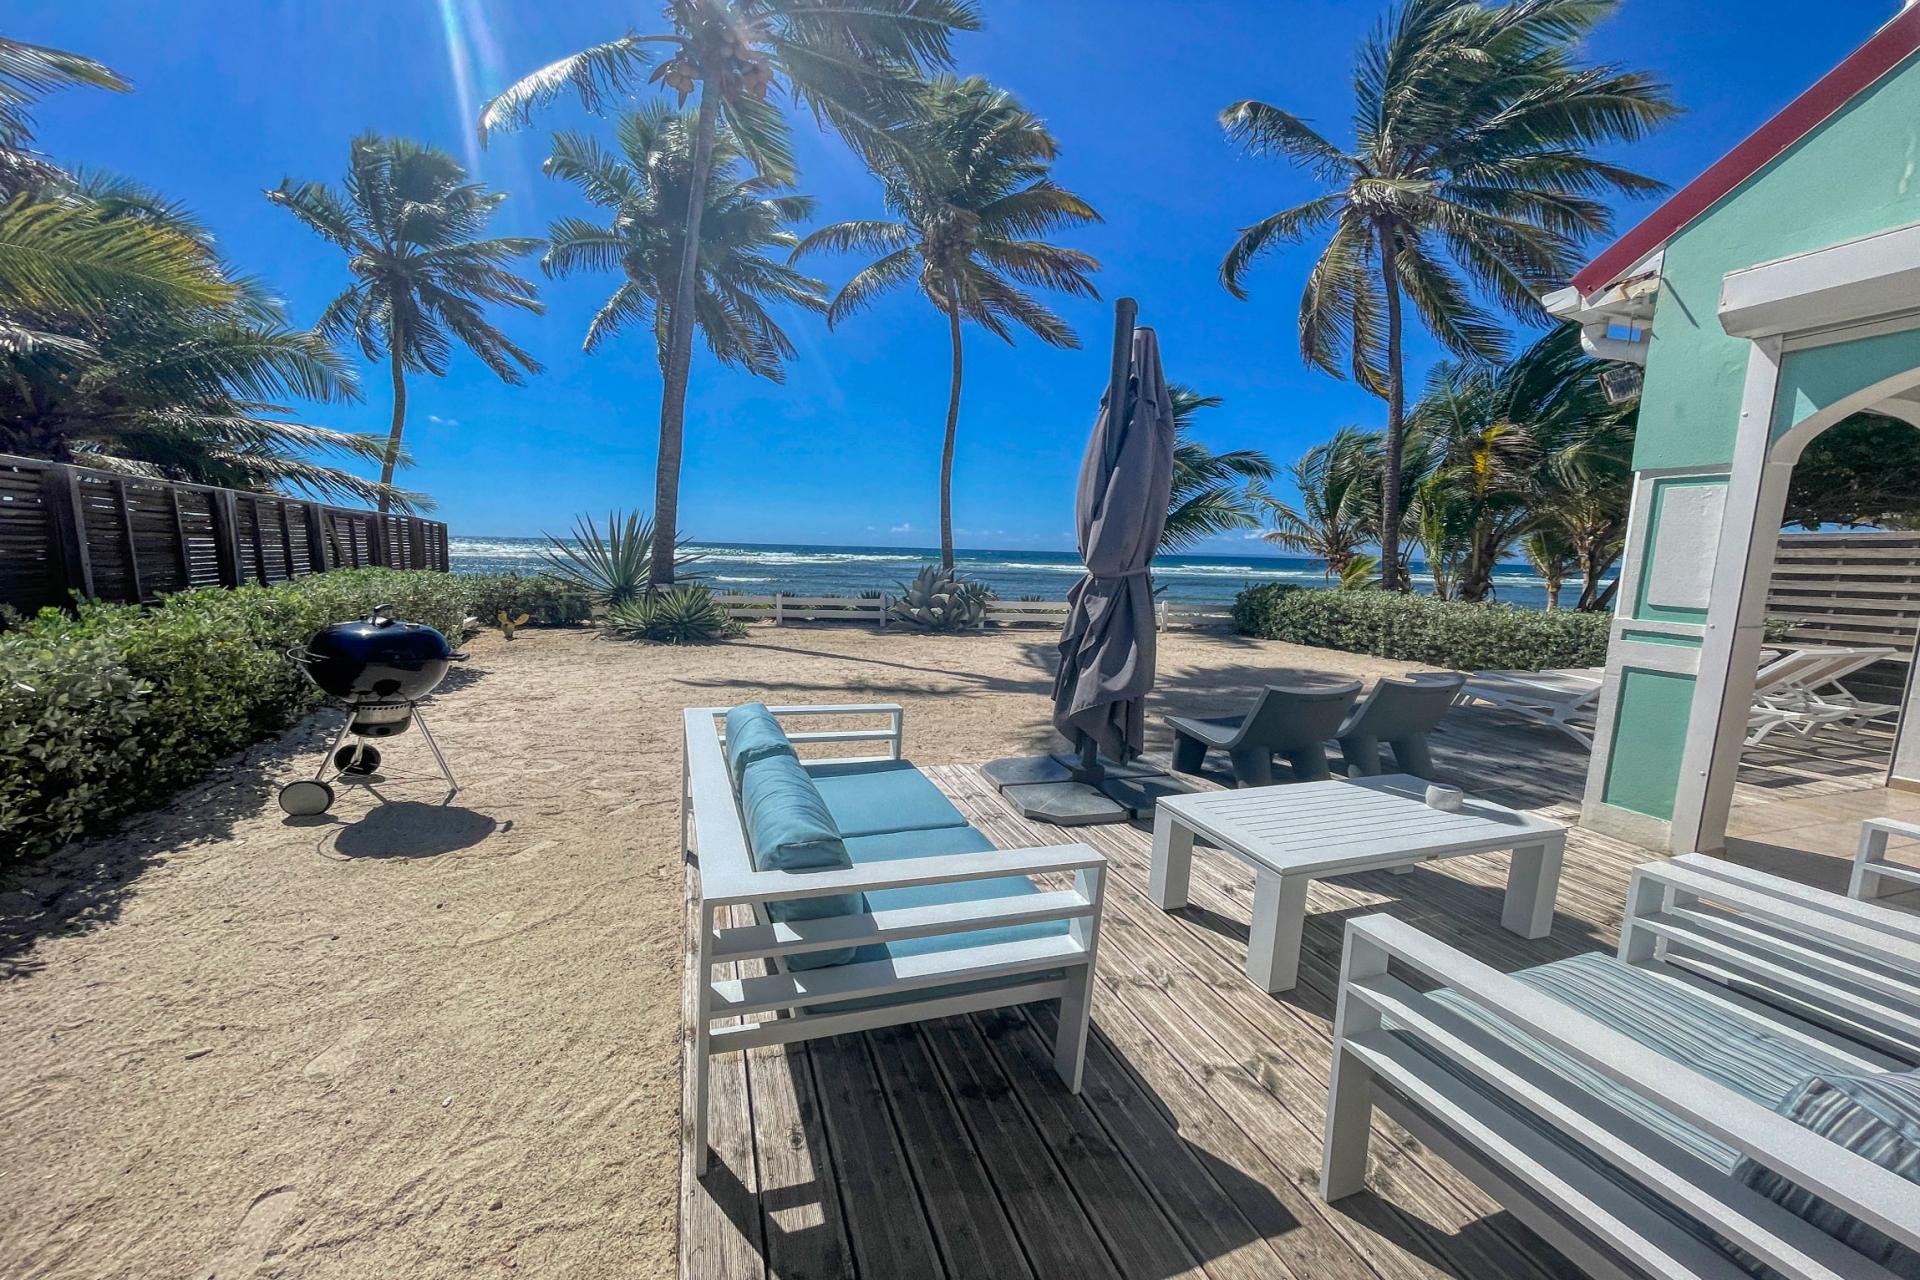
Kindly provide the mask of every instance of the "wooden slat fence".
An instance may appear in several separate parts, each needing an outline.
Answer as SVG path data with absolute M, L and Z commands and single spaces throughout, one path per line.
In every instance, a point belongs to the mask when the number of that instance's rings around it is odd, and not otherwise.
M 24 611 L 67 603 L 76 590 L 84 597 L 128 602 L 153 600 L 167 593 L 194 587 L 273 583 L 334 569 L 372 566 L 447 571 L 449 543 L 445 524 L 416 517 L 340 507 L 284 496 L 122 475 L 0 453 L 0 602 Z
M 1912 659 L 1916 630 L 1920 628 L 1920 532 L 1785 533 L 1780 537 L 1768 600 L 1768 615 L 1795 620 L 1791 638 L 1800 643 L 1891 646 L 1906 660 Z

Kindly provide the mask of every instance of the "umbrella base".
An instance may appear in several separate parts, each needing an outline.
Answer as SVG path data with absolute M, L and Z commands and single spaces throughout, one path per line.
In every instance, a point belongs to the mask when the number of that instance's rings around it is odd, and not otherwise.
M 1098 758 L 1098 766 L 1105 779 L 1139 779 L 1165 775 L 1165 770 L 1140 760 L 1125 765 L 1101 754 Z M 1077 773 L 1080 763 L 1079 755 L 1072 753 L 1054 753 L 1051 758 L 1068 769 Z
M 1008 786 L 1002 789 L 1002 796 L 1027 819 L 1052 825 L 1074 826 L 1125 823 L 1134 820 L 1135 811 L 1109 797 L 1103 790 L 1084 783 L 1066 781 Z
M 1185 793 L 1189 788 L 1151 766 L 1137 763 L 1125 766 L 1103 760 L 1110 774 L 1097 783 L 1074 780 L 1075 757 L 1038 756 L 995 760 L 983 766 L 983 774 L 998 787 L 1003 797 L 1027 819 L 1052 825 L 1069 826 L 1122 823 L 1150 815 L 1157 801 L 1165 796 Z
M 1009 787 L 1036 784 L 1067 782 L 1072 778 L 1071 768 L 1051 755 L 1007 758 L 991 761 L 982 767 L 982 773 L 1002 791 Z

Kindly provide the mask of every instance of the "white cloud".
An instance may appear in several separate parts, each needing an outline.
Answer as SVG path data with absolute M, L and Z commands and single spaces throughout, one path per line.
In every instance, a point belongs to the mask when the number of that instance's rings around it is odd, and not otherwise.
M 915 527 L 910 523 L 904 523 L 889 528 L 889 532 L 893 534 L 903 534 L 912 533 L 916 531 Z
M 429 422 L 437 425 L 448 426 L 460 426 L 459 419 L 432 414 L 428 414 L 427 418 Z

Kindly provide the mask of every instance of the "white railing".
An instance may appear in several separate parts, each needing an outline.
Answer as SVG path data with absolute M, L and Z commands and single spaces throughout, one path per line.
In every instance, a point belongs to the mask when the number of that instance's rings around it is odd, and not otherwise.
M 738 621 L 766 621 L 776 626 L 792 622 L 868 622 L 885 629 L 898 620 L 889 616 L 895 597 L 886 592 L 876 597 L 803 596 L 777 592 L 770 595 L 716 594 L 715 599 Z M 1064 625 L 1070 608 L 1066 601 L 995 600 L 989 603 L 981 628 L 989 622 L 999 625 Z M 1161 600 L 1155 604 L 1156 626 L 1162 631 L 1175 622 L 1224 622 L 1232 616 L 1226 606 L 1176 605 Z

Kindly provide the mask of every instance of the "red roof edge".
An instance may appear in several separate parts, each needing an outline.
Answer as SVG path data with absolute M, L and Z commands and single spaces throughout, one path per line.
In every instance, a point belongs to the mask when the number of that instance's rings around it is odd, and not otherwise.
M 1679 190 L 1576 275 L 1572 282 L 1584 297 L 1609 284 L 1781 154 L 1920 48 L 1920 5 L 1914 5 L 1885 25 L 1868 41 L 1691 183 Z

